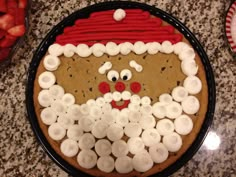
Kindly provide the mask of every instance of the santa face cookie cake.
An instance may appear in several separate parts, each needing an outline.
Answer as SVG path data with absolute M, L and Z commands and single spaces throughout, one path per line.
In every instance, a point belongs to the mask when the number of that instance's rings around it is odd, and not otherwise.
M 207 108 L 207 87 L 205 73 L 200 58 L 182 35 L 172 26 L 158 18 L 151 16 L 149 12 L 138 9 L 118 9 L 92 13 L 89 18 L 77 20 L 73 26 L 65 28 L 63 34 L 57 36 L 55 43 L 50 46 L 47 53 L 41 61 L 37 71 L 34 88 L 34 104 L 39 124 L 46 138 L 55 151 L 69 163 L 85 173 L 96 176 L 148 176 L 160 172 L 175 162 L 190 147 L 197 135 L 203 122 Z

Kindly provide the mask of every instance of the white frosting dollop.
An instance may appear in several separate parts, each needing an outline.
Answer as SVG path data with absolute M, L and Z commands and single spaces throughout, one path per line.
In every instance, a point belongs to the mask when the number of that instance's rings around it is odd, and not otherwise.
M 195 52 L 194 52 L 193 48 L 189 48 L 191 47 L 187 48 L 183 48 L 185 49 L 181 51 L 179 55 L 179 59 L 183 61 L 186 60 L 194 60 L 195 56 Z
M 175 44 L 174 47 L 174 52 L 177 56 L 178 55 L 185 49 L 190 48 L 190 47 L 187 43 L 183 42 L 179 42 Z
M 134 53 L 139 55 L 145 53 L 147 51 L 147 47 L 145 43 L 141 41 L 137 41 L 136 43 L 135 41 L 133 52 L 134 50 Z
M 56 56 L 52 55 L 48 55 L 44 58 L 43 63 L 44 67 L 49 71 L 53 71 L 57 70 L 57 69 L 60 64 L 60 59 Z
M 156 54 L 160 51 L 162 46 L 161 45 L 160 43 L 156 42 L 151 42 L 146 44 L 147 48 L 147 52 L 152 55 Z
M 44 89 L 48 89 L 49 88 L 53 85 L 54 85 L 56 81 L 56 77 L 55 76 L 52 72 L 46 71 L 42 73 L 41 73 L 38 78 L 38 82 L 40 87 Z
M 119 21 L 120 21 L 126 17 L 126 14 L 125 10 L 121 9 L 117 9 L 117 11 L 116 9 L 113 15 L 114 20 Z
M 181 68 L 183 73 L 188 76 L 195 75 L 197 74 L 198 70 L 198 66 L 195 61 L 196 60 L 183 60 L 181 63 Z
M 97 57 L 101 57 L 106 51 L 106 47 L 102 44 L 101 43 L 97 43 L 95 44 L 91 47 L 93 55 Z
M 72 57 L 76 51 L 77 50 L 75 46 L 71 44 L 66 44 L 64 47 L 64 56 L 68 57 Z
M 161 46 L 162 46 L 161 49 L 162 52 L 168 54 L 172 53 L 174 50 L 174 48 L 170 41 L 164 41 Z
M 108 42 L 106 45 L 106 53 L 111 56 L 115 56 L 115 55 L 119 54 L 120 50 L 120 46 L 113 42 Z
M 58 44 L 53 44 L 49 46 L 48 50 L 49 54 L 54 56 L 58 56 L 62 55 L 64 51 L 64 47 Z
M 90 49 L 89 46 L 85 44 L 79 44 L 77 47 L 76 52 L 79 56 L 83 57 L 87 57 L 91 55 L 92 53 L 91 47 Z
M 124 42 L 124 43 L 119 44 L 120 48 L 120 53 L 123 55 L 127 55 L 131 52 L 132 52 L 134 47 L 132 43 L 128 42 Z

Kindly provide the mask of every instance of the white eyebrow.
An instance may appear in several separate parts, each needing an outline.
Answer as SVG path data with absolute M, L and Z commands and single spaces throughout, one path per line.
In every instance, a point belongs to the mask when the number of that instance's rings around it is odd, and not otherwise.
M 98 72 L 101 74 L 105 74 L 106 71 L 112 68 L 112 63 L 110 62 L 106 62 L 101 66 L 99 67 Z
M 143 67 L 134 60 L 131 60 L 129 63 L 130 67 L 134 68 L 137 72 L 141 72 L 143 69 Z

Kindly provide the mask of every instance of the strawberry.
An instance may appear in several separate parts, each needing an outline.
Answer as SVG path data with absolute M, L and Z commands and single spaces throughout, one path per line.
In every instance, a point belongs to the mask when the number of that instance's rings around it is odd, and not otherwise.
M 0 47 L 3 47 L 4 48 L 12 46 L 15 42 L 17 38 L 17 37 L 9 35 L 8 33 L 5 37 L 6 38 L 1 39 L 0 42 Z
M 10 52 L 11 48 L 0 48 L 0 62 L 8 57 L 8 56 Z
M 0 30 L 0 40 L 2 38 L 6 35 L 6 31 L 1 29 Z
M 13 7 L 13 9 L 18 7 L 18 5 L 16 0 L 7 0 L 7 9 L 12 9 Z
M 7 31 L 10 35 L 18 37 L 19 36 L 20 36 L 24 35 L 25 31 L 25 26 L 23 25 L 19 25 L 15 26 L 11 28 Z
M 25 9 L 21 8 L 17 8 L 15 14 L 15 24 L 18 25 L 26 23 L 25 22 Z
M 15 13 L 17 8 L 17 4 L 15 0 L 7 0 L 7 13 L 12 15 L 15 16 Z
M 0 16 L 0 29 L 7 30 L 12 27 L 14 26 L 14 17 L 13 16 L 9 14 L 5 14 L 5 15 Z
M 27 0 L 18 0 L 18 7 L 21 8 L 26 8 L 27 2 Z
M 16 16 L 16 12 L 18 5 L 16 0 L 7 0 L 7 13 L 13 15 L 15 18 Z
M 6 0 L 0 0 L 0 12 L 7 12 L 7 9 Z

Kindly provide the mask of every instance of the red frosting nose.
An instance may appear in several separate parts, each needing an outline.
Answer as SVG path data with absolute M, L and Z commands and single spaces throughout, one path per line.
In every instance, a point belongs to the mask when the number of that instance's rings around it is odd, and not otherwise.
M 115 87 L 116 91 L 117 91 L 121 92 L 125 90 L 125 84 L 122 82 L 117 82 L 115 85 Z

